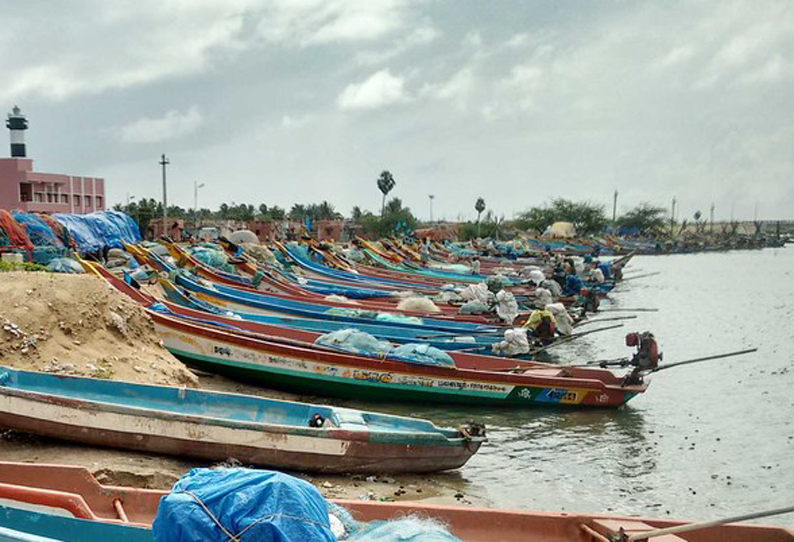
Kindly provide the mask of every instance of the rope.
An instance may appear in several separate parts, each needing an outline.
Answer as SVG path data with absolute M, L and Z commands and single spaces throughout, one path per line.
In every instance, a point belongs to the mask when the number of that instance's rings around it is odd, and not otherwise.
M 230 540 L 234 542 L 241 542 L 236 536 L 229 532 L 209 509 L 197 495 L 190 491 L 185 491 L 185 493 L 194 499 L 204 511 L 215 523 L 228 538 Z
M 227 537 L 231 542 L 242 542 L 242 536 L 249 530 L 259 523 L 276 518 L 284 518 L 302 522 L 306 522 L 311 523 L 323 528 L 328 529 L 328 525 L 305 517 L 301 517 L 285 514 L 269 514 L 259 518 L 250 524 L 244 529 L 235 535 L 225 528 L 219 520 L 197 495 L 190 491 L 183 492 L 193 498 L 204 511 Z

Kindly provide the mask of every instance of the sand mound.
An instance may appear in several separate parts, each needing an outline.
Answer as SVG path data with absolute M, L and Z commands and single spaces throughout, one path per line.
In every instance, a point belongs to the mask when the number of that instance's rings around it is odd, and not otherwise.
M 139 306 L 98 278 L 86 275 L 70 275 L 14 272 L 0 274 L 0 364 L 21 369 L 159 384 L 197 386 L 197 378 L 183 364 L 164 349 L 150 320 Z

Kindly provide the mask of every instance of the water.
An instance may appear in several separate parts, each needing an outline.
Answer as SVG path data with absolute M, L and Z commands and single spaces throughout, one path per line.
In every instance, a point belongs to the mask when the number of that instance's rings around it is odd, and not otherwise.
M 660 311 L 640 313 L 624 327 L 583 338 L 580 344 L 559 348 L 558 357 L 579 361 L 624 356 L 630 351 L 623 345 L 623 336 L 630 331 L 654 331 L 667 363 L 758 346 L 757 354 L 682 367 L 654 375 L 650 389 L 619 410 L 489 410 L 448 407 L 391 407 L 392 412 L 429 418 L 441 424 L 454 425 L 475 417 L 488 425 L 489 442 L 459 473 L 446 476 L 447 483 L 494 506 L 553 511 L 605 512 L 704 519 L 784 506 L 794 503 L 794 246 L 758 251 L 634 258 L 628 275 L 660 271 L 659 275 L 625 283 L 612 296 L 615 307 L 656 307 Z M 771 523 L 794 525 L 794 515 L 775 517 Z

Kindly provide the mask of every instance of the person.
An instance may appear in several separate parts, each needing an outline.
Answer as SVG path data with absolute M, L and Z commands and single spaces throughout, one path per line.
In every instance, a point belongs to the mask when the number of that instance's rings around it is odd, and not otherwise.
M 531 331 L 536 338 L 543 344 L 548 344 L 554 340 L 556 332 L 556 320 L 554 316 L 550 311 L 543 309 L 537 309 L 532 311 L 527 321 L 523 326 L 527 331 Z
M 630 347 L 636 347 L 636 351 L 629 363 L 635 368 L 623 379 L 623 385 L 635 385 L 642 384 L 644 373 L 655 370 L 661 357 L 658 349 L 658 345 L 653 334 L 649 332 L 635 333 L 628 333 L 625 338 L 626 345 Z
M 588 272 L 588 280 L 592 281 L 598 284 L 604 283 L 605 279 L 604 275 L 602 271 L 598 266 L 597 261 L 593 261 L 588 264 L 589 269 Z
M 424 237 L 421 244 L 420 249 L 420 256 L 422 263 L 427 264 L 429 260 L 429 245 L 428 238 Z
M 562 288 L 560 284 L 554 280 L 550 279 L 544 279 L 539 286 L 547 290 L 551 293 L 553 299 L 555 300 L 562 296 Z
M 471 274 L 474 275 L 479 275 L 481 271 L 481 265 L 480 261 L 478 257 L 474 257 L 472 261 L 471 266 Z
M 565 283 L 563 287 L 563 292 L 565 296 L 573 296 L 581 292 L 584 287 L 583 281 L 578 275 L 570 273 L 566 275 Z

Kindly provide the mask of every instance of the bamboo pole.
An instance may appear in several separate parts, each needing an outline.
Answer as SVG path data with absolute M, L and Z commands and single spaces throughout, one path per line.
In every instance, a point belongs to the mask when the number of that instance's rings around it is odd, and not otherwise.
M 591 323 L 598 323 L 614 321 L 621 321 L 635 319 L 638 317 L 635 315 L 631 315 L 629 316 L 623 316 L 606 318 L 602 319 L 588 320 L 582 320 L 574 324 L 574 327 L 579 327 Z
M 573 334 L 562 338 L 548 345 L 531 350 L 527 355 L 533 355 L 546 350 L 554 346 L 557 346 L 562 344 L 566 344 L 576 339 L 586 335 L 602 331 L 623 327 L 623 323 L 596 329 Z
M 657 312 L 660 310 L 657 308 L 609 308 L 607 309 L 600 309 L 595 313 L 612 312 Z
M 651 373 L 657 372 L 674 367 L 697 363 L 705 361 L 708 361 L 746 354 L 756 352 L 759 348 L 752 348 L 739 351 L 723 354 L 709 356 L 667 364 L 659 366 L 649 371 Z
M 639 542 L 666 535 L 688 532 L 740 522 L 752 519 L 762 518 L 794 512 L 794 506 L 790 506 L 781 508 L 729 517 L 722 519 L 701 522 L 636 533 L 627 536 L 623 535 L 622 542 Z

